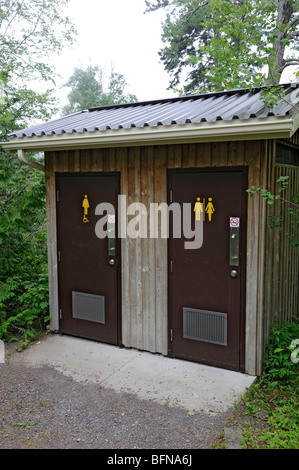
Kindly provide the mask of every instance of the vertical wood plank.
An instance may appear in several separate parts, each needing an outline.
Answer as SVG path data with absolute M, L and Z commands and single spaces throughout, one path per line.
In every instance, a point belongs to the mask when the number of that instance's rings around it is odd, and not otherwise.
M 265 236 L 266 232 L 265 228 L 266 218 L 266 212 L 265 201 L 259 197 L 259 216 L 257 221 L 258 227 L 258 242 L 257 265 L 257 296 L 256 319 L 256 349 L 254 353 L 252 350 L 252 356 L 256 354 L 256 367 L 255 374 L 261 375 L 262 369 L 264 357 L 263 329 L 264 313 L 263 305 L 264 295 L 264 274 L 265 268 L 264 264 L 265 258 Z M 267 143 L 259 141 L 255 143 L 259 149 L 260 170 L 259 175 L 259 183 L 262 187 L 266 187 L 267 181 L 267 172 L 269 164 L 268 148 Z
M 209 143 L 202 143 L 197 145 L 196 150 L 196 159 L 195 163 L 196 167 L 207 167 L 211 166 L 211 144 Z
M 52 331 L 59 331 L 58 292 L 58 278 L 57 255 L 56 221 L 56 195 L 55 172 L 55 154 L 52 152 L 46 152 L 45 156 L 46 178 L 46 201 L 47 223 L 47 233 L 48 255 L 49 300 L 49 310 L 51 319 L 50 322 L 50 327 Z
M 195 144 L 183 144 L 182 147 L 182 167 L 185 168 L 191 168 L 196 166 L 196 149 Z
M 81 172 L 85 172 L 88 171 L 87 160 L 87 151 L 85 149 L 81 149 L 80 152 L 80 170 Z
M 164 147 L 167 153 L 167 168 L 177 168 L 181 167 L 182 163 L 182 145 L 178 144 L 173 144 Z
M 136 282 L 136 278 L 135 276 L 137 268 L 136 251 L 135 239 L 127 237 L 128 251 L 129 262 L 128 267 L 128 272 L 129 276 L 128 281 L 129 301 L 130 321 L 130 347 L 137 347 L 137 310 L 136 287 L 135 289 Z M 131 147 L 128 151 L 128 173 L 127 202 L 128 206 L 135 201 L 135 155 Z M 128 216 L 128 223 L 132 218 L 132 216 Z
M 167 276 L 167 267 L 168 263 L 167 248 L 167 239 L 160 237 L 155 240 L 156 254 L 155 260 L 156 274 L 156 328 L 155 333 L 156 337 L 157 351 L 163 354 L 167 354 L 168 346 L 167 299 L 168 295 Z M 159 204 L 162 202 L 167 202 L 167 164 L 165 151 L 161 148 L 157 147 L 155 157 L 155 182 L 154 187 L 155 201 Z
M 233 142 L 228 142 L 228 147 L 227 162 L 228 166 L 236 166 L 242 164 L 243 164 L 244 147 L 244 143 L 243 142 L 231 141 Z
M 265 258 L 264 281 L 264 299 L 263 303 L 264 317 L 264 331 L 263 340 L 265 345 L 267 342 L 271 313 L 273 310 L 273 300 L 272 285 L 272 281 L 274 265 L 274 254 L 272 249 L 271 238 L 271 231 L 269 227 L 269 208 L 266 204 L 265 213 L 266 211 L 265 220 Z M 265 187 L 269 188 L 273 179 L 274 165 L 273 159 L 274 153 L 272 141 L 268 141 L 267 144 L 268 164 L 266 185 Z
M 75 172 L 79 172 L 80 170 L 80 150 L 74 150 L 74 164 L 73 171 Z
M 247 225 L 248 229 L 247 236 L 247 266 L 246 289 L 246 336 L 245 340 L 246 358 L 246 371 L 250 374 L 256 374 L 257 328 L 257 293 L 258 262 L 257 255 L 259 248 L 259 229 L 258 225 L 259 211 L 259 202 L 258 197 L 249 199 L 248 208 L 248 216 Z M 249 168 L 248 174 L 249 186 L 254 185 L 259 185 L 260 181 L 260 156 L 254 141 L 246 143 L 244 158 L 244 164 L 247 164 Z
M 128 237 L 127 236 L 121 239 L 121 304 L 122 318 L 122 341 L 124 346 L 131 347 L 132 343 L 131 336 L 131 320 L 132 322 L 131 314 L 130 291 L 130 272 L 129 268 L 130 264 L 130 249 Z M 129 190 L 128 161 L 128 148 L 123 148 L 118 150 L 118 157 L 120 172 L 121 170 L 120 181 L 121 195 L 125 197 L 126 199 L 125 207 L 120 208 L 120 212 L 121 221 L 123 221 L 126 229 L 128 221 L 127 210 Z
M 75 151 L 73 150 L 69 150 L 67 154 L 68 166 L 68 171 L 70 172 L 74 172 L 75 162 Z
M 103 171 L 103 164 L 102 149 L 95 149 L 93 150 L 92 159 L 92 167 L 94 171 Z
M 143 349 L 143 321 L 142 298 L 142 267 L 141 239 L 139 235 L 135 240 L 135 249 L 136 263 L 134 276 L 135 282 L 133 287 L 135 291 L 136 307 L 136 330 L 137 340 L 136 347 L 139 349 Z M 141 151 L 140 147 L 134 147 L 133 150 L 135 166 L 135 202 L 142 202 L 141 197 Z M 139 230 L 141 227 L 139 223 Z
M 175 151 L 177 147 L 173 144 L 166 146 L 167 154 L 167 167 L 170 168 L 175 168 Z
M 144 337 L 143 348 L 148 351 L 156 352 L 156 335 L 152 333 L 156 331 L 156 319 L 155 296 L 156 285 L 155 276 L 155 240 L 150 237 L 150 204 L 154 202 L 153 197 L 154 175 L 154 156 L 153 147 L 145 147 L 142 151 L 141 180 L 141 202 L 145 205 L 147 212 L 147 223 L 146 230 L 147 238 L 141 239 L 141 252 L 142 295 L 143 329 L 143 339 Z

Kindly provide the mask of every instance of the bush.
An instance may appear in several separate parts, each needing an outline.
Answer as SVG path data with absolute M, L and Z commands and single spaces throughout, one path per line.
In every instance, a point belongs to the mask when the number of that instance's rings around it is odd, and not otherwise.
M 269 343 L 267 346 L 268 355 L 265 364 L 265 371 L 267 380 L 275 385 L 279 382 L 287 383 L 289 381 L 298 377 L 298 369 L 299 351 L 295 349 L 299 347 L 299 319 L 297 319 L 291 323 L 285 322 L 280 326 L 276 322 L 270 332 L 269 339 Z
M 21 345 L 22 347 L 26 346 L 30 341 L 36 337 L 38 333 L 45 329 L 46 324 L 49 320 L 49 305 L 48 282 L 46 231 L 44 230 L 35 235 L 33 239 L 27 240 L 23 247 L 19 246 L 19 251 L 16 255 L 19 268 L 16 273 L 12 272 L 3 282 L 0 281 L 0 339 L 8 341 L 18 340 L 22 336 Z
M 291 323 L 284 322 L 280 327 L 276 322 L 271 330 L 267 347 L 268 356 L 265 362 L 265 370 L 262 376 L 251 386 L 242 399 L 241 416 L 243 422 L 242 427 L 243 438 L 241 442 L 243 448 L 250 449 L 298 449 L 299 441 L 299 417 L 298 413 L 299 401 L 298 387 L 299 351 L 299 318 Z M 293 340 L 297 340 L 296 345 L 292 347 Z

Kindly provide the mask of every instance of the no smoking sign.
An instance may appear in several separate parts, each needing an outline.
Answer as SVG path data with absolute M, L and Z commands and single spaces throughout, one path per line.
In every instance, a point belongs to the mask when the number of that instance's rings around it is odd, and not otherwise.
M 238 217 L 230 217 L 230 227 L 233 228 L 239 228 L 240 224 L 240 218 Z

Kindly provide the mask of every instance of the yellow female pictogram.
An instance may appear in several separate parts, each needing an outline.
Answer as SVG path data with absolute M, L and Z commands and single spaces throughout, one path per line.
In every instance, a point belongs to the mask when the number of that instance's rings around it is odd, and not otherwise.
M 208 202 L 209 201 L 206 207 L 206 209 L 205 209 L 208 215 L 209 221 L 211 221 L 213 213 L 215 212 L 215 209 L 212 202 L 212 198 L 210 198 L 212 197 L 208 198 Z
M 84 223 L 89 222 L 89 221 L 86 216 L 88 215 L 89 203 L 87 195 L 86 196 L 85 194 L 84 199 L 82 203 L 82 206 L 84 210 L 83 221 Z

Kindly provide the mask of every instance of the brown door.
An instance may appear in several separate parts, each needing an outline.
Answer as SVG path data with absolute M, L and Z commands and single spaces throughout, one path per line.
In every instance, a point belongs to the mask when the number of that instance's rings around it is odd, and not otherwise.
M 175 239 L 171 233 L 173 222 L 170 218 L 169 259 L 169 353 L 173 356 L 234 370 L 242 371 L 244 367 L 244 307 L 245 275 L 246 231 L 246 194 L 247 172 L 246 168 L 235 167 L 222 169 L 178 170 L 169 171 L 169 194 L 172 194 L 172 201 L 179 203 L 182 209 L 184 203 L 191 203 L 189 211 L 193 230 L 196 222 L 196 213 L 203 222 L 203 245 L 196 249 L 186 249 L 184 236 Z M 201 205 L 194 206 L 198 201 Z M 193 211 L 197 207 L 199 212 Z
M 57 228 L 59 292 L 60 332 L 113 344 L 118 344 L 120 340 L 119 335 L 118 293 L 119 279 L 119 249 L 116 238 L 117 232 L 117 213 L 111 210 L 98 212 L 96 208 L 99 204 L 106 203 L 111 204 L 116 212 L 119 189 L 119 175 L 114 173 L 92 174 L 57 174 Z M 115 229 L 111 237 L 100 238 L 96 232 L 97 222 L 101 223 L 103 235 L 108 227 Z M 104 224 L 108 216 L 112 216 L 112 225 Z

